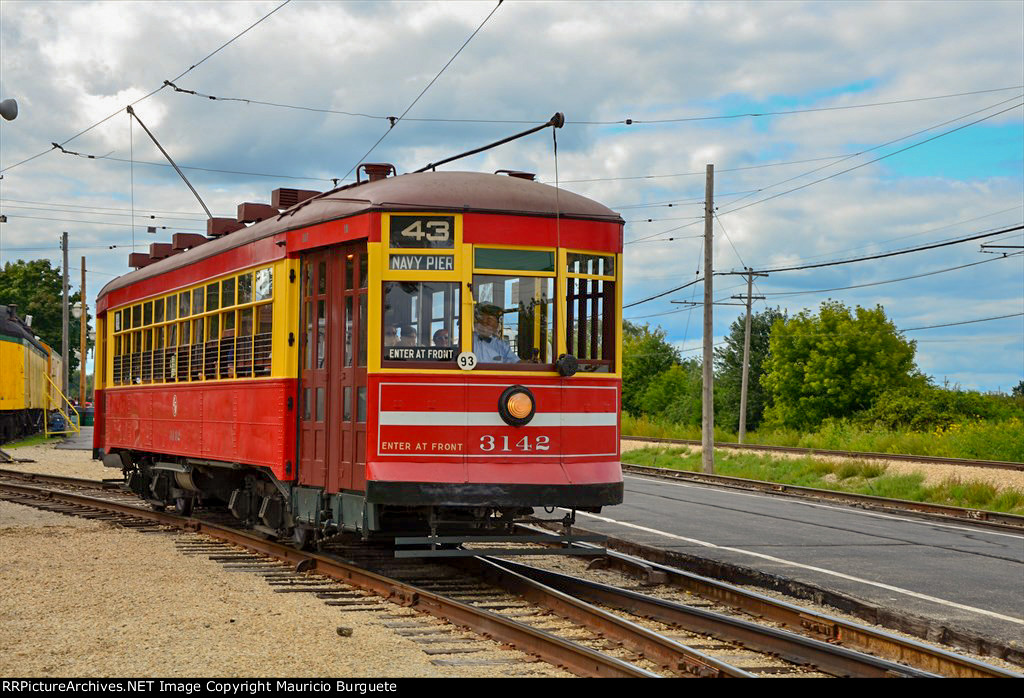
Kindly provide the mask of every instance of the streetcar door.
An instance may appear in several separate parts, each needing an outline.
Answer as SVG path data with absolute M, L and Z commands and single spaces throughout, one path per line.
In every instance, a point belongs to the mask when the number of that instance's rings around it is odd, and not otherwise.
M 328 490 L 332 492 L 343 490 L 365 490 L 367 386 L 367 370 L 368 264 L 366 243 L 349 244 L 340 248 L 338 258 L 338 287 L 331 297 L 331 318 L 336 321 L 331 332 L 331 370 L 329 411 L 332 416 L 329 438 Z
M 301 268 L 301 329 L 300 428 L 300 446 L 298 476 L 300 484 L 318 487 L 327 487 L 328 439 L 329 414 L 328 410 L 329 366 L 328 338 L 332 323 L 329 310 L 330 289 L 335 276 L 334 270 L 337 254 L 334 249 L 303 256 Z

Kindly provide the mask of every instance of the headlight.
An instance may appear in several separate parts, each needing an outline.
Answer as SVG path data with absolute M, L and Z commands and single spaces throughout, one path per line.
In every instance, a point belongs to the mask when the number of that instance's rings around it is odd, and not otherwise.
M 506 389 L 499 398 L 498 411 L 503 420 L 511 426 L 523 426 L 530 422 L 535 414 L 536 408 L 534 396 L 525 386 L 515 385 Z

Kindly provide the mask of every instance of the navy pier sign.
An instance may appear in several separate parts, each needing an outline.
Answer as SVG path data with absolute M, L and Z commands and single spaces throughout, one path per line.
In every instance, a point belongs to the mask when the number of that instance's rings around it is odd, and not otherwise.
M 389 270 L 424 271 L 454 271 L 454 256 L 449 254 L 392 254 L 389 258 Z

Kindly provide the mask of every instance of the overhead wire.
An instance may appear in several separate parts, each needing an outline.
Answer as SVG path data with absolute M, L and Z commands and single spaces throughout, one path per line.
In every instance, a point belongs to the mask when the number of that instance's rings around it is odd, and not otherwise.
M 898 278 L 840 287 L 802 291 L 761 293 L 761 295 L 775 297 L 784 297 L 825 293 L 844 290 L 850 290 L 894 283 L 946 273 L 1000 260 L 1022 255 L 1024 252 L 1017 252 L 970 263 Z
M 906 151 L 1017 108 L 1024 105 L 1021 103 L 937 135 L 880 157 L 802 185 L 744 205 L 724 211 L 719 215 L 726 215 L 779 197 L 808 187 Z M 917 131 L 855 153 L 840 160 L 758 189 L 747 195 L 773 188 L 808 175 L 852 158 L 955 122 L 1019 99 L 1024 95 L 1018 95 L 1011 98 Z M 623 244 L 634 244 L 646 239 L 656 237 L 697 224 L 694 222 L 628 241 Z M 738 203 L 739 199 L 732 204 Z
M 409 112 L 466 47 L 500 7 L 504 0 L 498 0 L 498 3 L 435 76 L 423 89 L 399 117 L 389 117 L 390 126 L 362 157 L 346 172 L 342 179 L 347 178 L 376 148 L 391 132 L 397 124 L 403 120 Z
M 114 117 L 124 112 L 125 107 L 121 107 L 106 117 L 59 143 L 53 143 L 51 148 L 0 170 L 0 173 L 8 171 L 48 153 L 67 144 L 104 123 Z M 187 74 L 269 17 L 288 4 L 292 0 L 286 0 L 278 6 L 199 61 L 172 79 L 176 81 Z M 161 84 L 160 86 L 126 106 L 134 106 L 166 88 L 166 84 Z
M 662 119 L 639 119 L 627 118 L 611 121 L 579 120 L 567 120 L 566 124 L 593 125 L 636 125 L 677 123 L 694 121 L 721 120 L 787 115 L 827 111 L 835 111 L 885 106 L 943 99 L 1019 89 L 1022 85 L 958 93 L 861 104 L 774 111 L 757 112 Z M 291 104 L 241 97 L 222 97 L 183 88 L 174 84 L 182 75 L 164 83 L 176 92 L 213 101 L 246 103 L 277 108 L 389 121 L 393 123 L 402 117 L 388 115 Z M 414 122 L 524 124 L 541 123 L 545 120 L 435 117 L 408 117 L 403 120 Z

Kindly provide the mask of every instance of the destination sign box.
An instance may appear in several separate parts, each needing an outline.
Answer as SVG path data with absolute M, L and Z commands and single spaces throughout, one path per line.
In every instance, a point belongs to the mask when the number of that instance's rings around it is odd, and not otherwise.
M 455 216 L 425 216 L 392 214 L 390 218 L 389 235 L 391 248 L 438 249 L 453 249 L 455 240 Z
M 414 254 L 392 254 L 389 258 L 389 270 L 428 271 L 454 271 L 454 255 Z
M 417 346 L 405 347 L 393 346 L 384 348 L 384 359 L 390 361 L 454 361 L 456 347 L 429 347 Z

